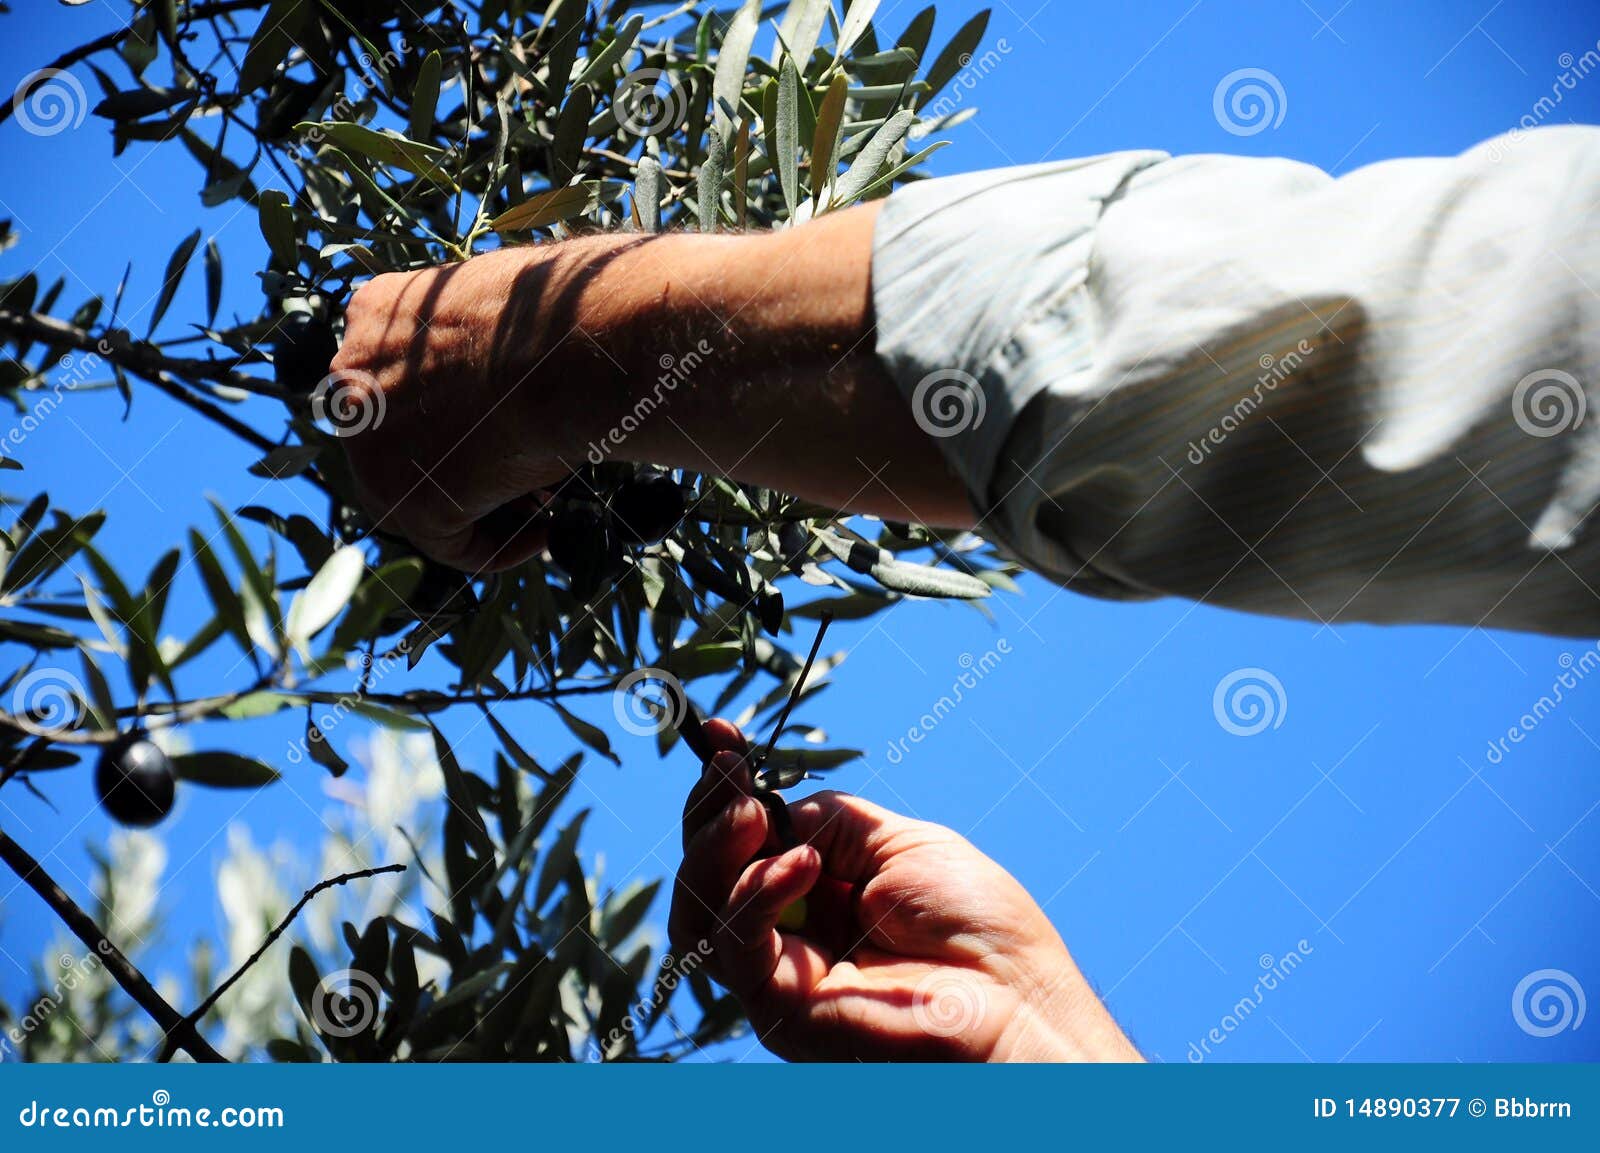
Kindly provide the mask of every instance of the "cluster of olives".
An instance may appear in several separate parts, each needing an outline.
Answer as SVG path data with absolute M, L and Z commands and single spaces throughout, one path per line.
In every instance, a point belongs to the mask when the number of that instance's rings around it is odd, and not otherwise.
M 658 468 L 644 467 L 615 488 L 607 500 L 590 489 L 589 495 L 564 502 L 556 511 L 549 527 L 548 548 L 552 560 L 567 576 L 573 594 L 584 601 L 592 597 L 622 568 L 625 547 L 658 542 L 671 532 L 684 517 L 686 505 L 683 489 L 670 473 Z
M 124 826 L 149 827 L 159 823 L 170 813 L 175 803 L 176 775 L 172 764 L 166 753 L 141 733 L 133 732 L 104 747 L 96 766 L 95 785 L 101 807 L 113 819 Z

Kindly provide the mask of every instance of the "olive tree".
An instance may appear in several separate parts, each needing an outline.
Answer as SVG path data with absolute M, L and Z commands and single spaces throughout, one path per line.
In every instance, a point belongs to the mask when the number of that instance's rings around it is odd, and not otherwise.
M 971 536 L 858 519 L 775 492 L 602 454 L 572 476 L 552 501 L 549 553 L 499 575 L 445 570 L 369 519 L 355 498 L 340 439 L 381 418 L 330 374 L 344 303 L 365 277 L 593 231 L 784 229 L 915 180 L 939 133 L 972 110 L 939 116 L 935 96 L 958 77 L 985 34 L 985 12 L 930 54 L 934 8 L 919 11 L 891 43 L 874 24 L 877 0 L 715 8 L 650 1 L 133 0 L 128 22 L 28 74 L 0 113 L 38 128 L 86 96 L 115 153 L 153 149 L 192 169 L 200 207 L 253 213 L 260 241 L 224 250 L 202 227 L 173 239 L 157 299 L 135 330 L 118 284 L 85 301 L 29 272 L 0 284 L 0 384 L 23 431 L 67 405 L 140 405 L 153 389 L 248 447 L 248 470 L 282 498 L 216 509 L 213 521 L 165 527 L 173 543 L 147 574 L 130 574 L 95 543 L 103 511 L 53 507 L 43 492 L 53 467 L 12 434 L 0 458 L 8 515 L 0 543 L 0 640 L 17 660 L 0 686 L 0 785 L 46 798 L 58 773 L 93 772 L 102 807 L 123 825 L 156 826 L 186 788 L 268 788 L 285 773 L 346 773 L 327 731 L 339 724 L 386 730 L 373 771 L 419 765 L 384 837 L 322 854 L 328 871 L 292 905 L 269 857 L 237 844 L 216 878 L 223 905 L 266 892 L 228 930 L 260 943 L 227 972 L 197 946 L 187 994 L 152 985 L 119 946 L 133 920 L 159 918 L 160 838 L 133 831 L 94 848 L 103 868 L 86 911 L 2 828 L 0 855 L 81 941 L 82 974 L 41 964 L 36 1000 L 4 1011 L 23 1056 L 48 1059 L 142 1056 L 302 1060 L 671 1058 L 739 1029 L 739 1011 L 688 958 L 655 955 L 642 929 L 660 882 L 607 890 L 583 862 L 593 857 L 568 797 L 585 759 L 669 753 L 704 710 L 734 710 L 762 739 L 761 780 L 771 793 L 851 759 L 787 715 L 822 689 L 832 659 L 802 660 L 820 621 L 869 617 L 907 598 L 983 599 L 1013 571 Z M 304 714 L 304 739 L 287 754 L 254 748 L 244 721 L 281 713 Z M 567 706 L 588 694 L 622 695 L 626 741 L 581 719 Z M 572 736 L 569 748 L 525 748 L 519 710 L 551 709 Z M 466 721 L 489 725 L 499 746 L 490 764 L 461 764 L 448 733 Z M 236 648 L 242 676 L 198 684 L 192 662 L 215 646 Z M 204 626 L 184 638 L 163 631 L 179 597 L 203 606 Z M 203 277 L 204 315 L 170 315 L 181 283 Z M 224 284 L 250 281 L 249 314 L 223 315 Z M 204 721 L 203 748 L 180 739 Z

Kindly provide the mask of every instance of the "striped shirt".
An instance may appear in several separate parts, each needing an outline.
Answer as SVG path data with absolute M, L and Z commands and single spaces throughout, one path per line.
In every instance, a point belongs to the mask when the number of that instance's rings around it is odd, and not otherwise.
M 1078 591 L 1121 600 L 1176 595 L 1234 608 L 1326 622 L 1430 622 L 1600 635 L 1600 528 L 1589 518 L 1600 499 L 1600 411 L 1590 412 L 1600 383 L 1600 129 L 1566 125 L 1498 137 L 1456 158 L 1404 159 L 1375 164 L 1338 178 L 1294 161 L 1136 152 L 929 180 L 895 191 L 876 224 L 872 273 L 878 354 L 968 490 L 983 533 L 1023 562 Z

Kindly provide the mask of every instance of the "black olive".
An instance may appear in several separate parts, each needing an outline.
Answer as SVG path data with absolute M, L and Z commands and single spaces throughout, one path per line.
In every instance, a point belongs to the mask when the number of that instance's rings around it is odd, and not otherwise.
M 612 499 L 611 510 L 619 537 L 627 544 L 656 543 L 670 533 L 684 517 L 685 503 L 682 489 L 669 473 L 654 468 L 642 470 L 618 489 Z
M 124 826 L 145 827 L 157 824 L 171 812 L 175 799 L 176 776 L 170 760 L 158 746 L 143 736 L 130 735 L 104 748 L 96 767 L 95 784 L 101 807 L 116 821 Z
M 328 376 L 332 362 L 337 352 L 337 344 L 332 327 L 326 322 L 304 312 L 290 312 L 281 319 L 274 336 L 274 379 L 279 386 L 294 393 L 309 394 Z

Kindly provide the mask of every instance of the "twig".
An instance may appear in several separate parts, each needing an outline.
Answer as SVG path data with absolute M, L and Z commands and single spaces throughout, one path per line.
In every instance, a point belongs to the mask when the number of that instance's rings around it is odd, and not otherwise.
M 598 695 L 613 692 L 621 678 L 607 678 L 600 680 L 495 693 L 480 692 L 457 694 L 435 691 L 418 691 L 394 694 L 362 692 L 358 689 L 340 690 L 282 689 L 283 694 L 295 702 L 348 706 L 355 702 L 385 706 L 426 716 L 462 706 L 553 700 L 568 696 Z M 159 718 L 162 725 L 184 724 L 214 716 L 227 706 L 268 686 L 259 684 L 251 689 L 175 702 L 153 701 L 117 709 L 118 720 L 143 720 Z M 83 746 L 116 743 L 124 734 L 119 730 L 60 730 L 45 733 L 50 743 Z M 13 716 L 0 711 L 0 727 L 32 735 L 41 735 Z
M 42 866 L 5 833 L 0 830 L 0 858 L 46 902 L 71 932 L 100 958 L 120 986 L 151 1016 L 167 1035 L 172 1046 L 186 1050 L 198 1062 L 225 1062 L 225 1058 L 208 1043 L 190 1020 L 181 1016 L 156 990 L 138 969 L 116 947 L 99 927 L 44 870 Z
M 824 609 L 820 615 L 818 628 L 808 655 L 794 687 L 777 719 L 766 748 L 756 766 L 758 771 L 770 757 L 792 710 L 803 691 L 824 636 L 832 619 L 832 613 Z
M 300 899 L 269 933 L 258 948 L 225 980 L 183 1019 L 183 1023 L 191 1028 L 197 1025 L 219 1000 L 270 948 L 284 933 L 307 904 L 321 892 L 356 880 L 391 873 L 403 872 L 408 867 L 400 862 L 388 865 L 349 872 L 325 879 L 305 891 Z M 158 1060 L 167 1061 L 176 1047 L 171 1038 L 169 1029 L 169 1039 Z
M 149 375 L 139 370 L 134 370 L 134 374 L 141 377 L 169 397 L 211 420 L 262 452 L 270 452 L 278 443 L 213 403 L 173 383 L 163 375 Z
M 233 369 L 215 359 L 170 357 L 148 342 L 134 340 L 124 333 L 114 332 L 98 337 L 86 329 L 44 314 L 0 308 L 0 335 L 10 339 L 21 339 L 94 353 L 109 362 L 146 377 L 169 375 L 184 379 L 203 380 L 279 400 L 288 396 L 284 389 L 268 381 Z

